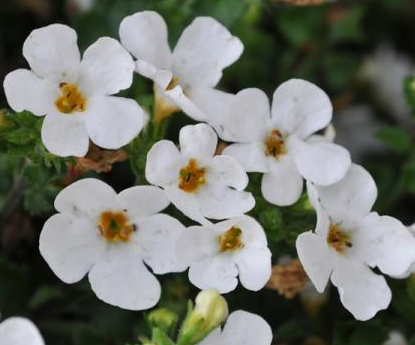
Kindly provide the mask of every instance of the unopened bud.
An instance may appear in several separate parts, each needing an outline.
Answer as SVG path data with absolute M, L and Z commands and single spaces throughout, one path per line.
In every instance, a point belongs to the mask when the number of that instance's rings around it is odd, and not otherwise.
M 195 307 L 185 320 L 182 331 L 182 338 L 187 340 L 185 341 L 186 345 L 196 344 L 208 335 L 212 331 L 221 325 L 226 319 L 228 315 L 228 308 L 226 300 L 221 296 L 217 290 L 204 290 L 197 295 L 195 302 Z

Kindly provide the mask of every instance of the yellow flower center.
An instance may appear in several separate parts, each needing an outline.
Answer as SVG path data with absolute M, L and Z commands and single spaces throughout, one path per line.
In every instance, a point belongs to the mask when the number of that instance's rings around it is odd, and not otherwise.
M 190 193 L 196 191 L 201 186 L 206 183 L 205 172 L 205 168 L 199 167 L 195 159 L 190 159 L 188 165 L 180 169 L 179 176 L 179 188 L 186 192 Z
M 236 227 L 232 227 L 219 237 L 219 250 L 220 252 L 235 251 L 244 247 L 244 245 L 242 242 L 242 232 L 240 228 Z
M 337 224 L 330 224 L 329 229 L 329 231 L 327 237 L 327 243 L 339 253 L 344 254 L 347 249 L 352 247 L 351 237 L 350 234 L 343 229 Z
M 60 86 L 61 95 L 55 102 L 57 109 L 61 112 L 65 114 L 71 114 L 77 112 L 84 112 L 86 105 L 86 100 L 83 95 L 78 89 L 77 85 L 73 84 L 61 83 Z
M 283 154 L 286 153 L 286 148 L 284 144 L 284 140 L 282 135 L 280 131 L 276 129 L 275 129 L 271 131 L 269 135 L 265 141 L 265 152 L 267 156 L 272 156 L 277 159 Z
M 98 228 L 102 236 L 107 240 L 113 242 L 121 241 L 124 242 L 128 242 L 132 233 L 136 230 L 136 226 L 130 223 L 128 217 L 125 212 L 115 212 L 107 211 L 102 213 L 101 213 L 98 224 Z

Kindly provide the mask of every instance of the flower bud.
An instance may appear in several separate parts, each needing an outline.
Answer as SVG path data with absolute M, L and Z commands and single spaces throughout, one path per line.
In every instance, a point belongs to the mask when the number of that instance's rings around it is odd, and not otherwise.
M 147 318 L 149 322 L 153 327 L 157 327 L 159 328 L 166 333 L 170 333 L 173 330 L 176 325 L 178 320 L 178 315 L 173 312 L 169 310 L 164 308 L 160 308 L 150 312 Z
M 217 290 L 204 290 L 198 294 L 195 301 L 196 303 L 195 308 L 190 312 L 183 325 L 181 338 L 188 340 L 185 341 L 186 345 L 196 344 L 208 335 L 213 330 L 220 326 L 226 319 L 228 315 L 228 308 L 226 300 L 221 296 Z

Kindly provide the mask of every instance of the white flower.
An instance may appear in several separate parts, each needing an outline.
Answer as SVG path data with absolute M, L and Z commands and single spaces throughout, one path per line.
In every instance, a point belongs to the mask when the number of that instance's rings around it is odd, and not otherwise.
M 198 345 L 227 345 L 231 344 L 240 345 L 270 345 L 273 337 L 271 328 L 265 320 L 258 315 L 247 312 L 246 311 L 238 310 L 230 314 L 222 331 L 219 327 L 211 333 L 203 340 Z
M 296 246 L 299 257 L 305 270 L 318 291 L 322 293 L 330 277 L 332 282 L 338 289 L 342 303 L 353 315 L 357 320 L 367 320 L 371 318 L 380 310 L 388 308 L 391 298 L 391 292 L 384 277 L 373 272 L 370 268 L 377 267 L 382 273 L 393 276 L 402 275 L 415 260 L 415 240 L 401 222 L 394 218 L 387 216 L 381 216 L 374 212 L 370 212 L 377 196 L 377 189 L 375 183 L 369 173 L 360 166 L 353 164 L 344 179 L 333 185 L 325 187 L 314 186 L 308 182 L 307 186 L 310 201 L 317 212 L 317 223 L 315 232 L 310 231 L 302 234 L 297 238 Z
M 375 52 L 367 58 L 363 65 L 362 72 L 363 76 L 371 85 L 375 94 L 380 102 L 388 111 L 389 115 L 402 122 L 403 125 L 412 123 L 411 114 L 411 110 L 406 100 L 403 85 L 403 80 L 407 77 L 413 75 L 415 68 L 414 64 L 411 60 L 410 56 L 406 55 L 395 50 L 393 46 L 387 44 L 383 44 L 377 48 Z
M 109 149 L 117 149 L 129 143 L 141 130 L 145 122 L 145 114 L 138 104 L 132 99 L 110 96 L 131 85 L 134 71 L 134 62 L 129 54 L 118 41 L 108 37 L 100 38 L 86 50 L 81 61 L 77 43 L 77 36 L 75 31 L 66 25 L 55 24 L 32 31 L 23 46 L 23 54 L 32 70 L 18 69 L 8 74 L 4 81 L 4 87 L 9 105 L 16 111 L 30 110 L 36 116 L 45 116 L 41 133 L 43 143 L 49 151 L 59 156 L 83 156 L 88 152 L 89 138 L 97 145 Z
M 384 342 L 383 345 L 407 345 L 408 343 L 406 339 L 402 333 L 398 331 L 394 330 L 392 331 L 390 331 L 388 337 L 387 341 Z
M 238 162 L 231 157 L 222 155 L 214 156 L 217 144 L 217 136 L 213 129 L 205 124 L 184 126 L 180 131 L 179 139 L 180 145 L 180 152 L 172 141 L 164 140 L 157 142 L 148 153 L 145 174 L 147 179 L 151 184 L 161 186 L 165 191 L 167 196 L 174 205 L 188 217 L 202 224 L 211 224 L 205 218 L 218 219 L 225 219 L 241 215 L 254 208 L 255 200 L 251 193 L 242 191 L 248 185 L 248 176 Z
M 86 12 L 90 10 L 93 6 L 95 4 L 96 0 L 68 0 L 75 5 L 80 12 Z
M 137 58 L 136 67 L 137 72 L 146 77 L 150 78 L 155 82 L 156 100 L 156 105 L 166 112 L 172 112 L 180 108 L 189 116 L 200 121 L 207 121 L 214 126 L 220 118 L 224 101 L 231 99 L 230 95 L 213 89 L 221 78 L 223 69 L 237 60 L 243 51 L 243 46 L 239 39 L 231 35 L 227 29 L 214 19 L 209 17 L 198 17 L 184 30 L 173 51 L 169 48 L 167 26 L 163 19 L 158 13 L 151 11 L 143 11 L 127 17 L 120 24 L 120 36 L 122 44 Z M 205 115 L 208 111 L 210 119 Z
M 177 244 L 178 257 L 190 265 L 189 278 L 194 285 L 201 289 L 216 289 L 221 293 L 226 293 L 235 289 L 238 283 L 238 274 L 242 285 L 248 289 L 257 291 L 264 287 L 271 275 L 271 253 L 267 246 L 267 240 L 263 228 L 255 219 L 247 216 L 242 216 L 214 224 L 210 226 L 193 226 L 186 229 L 179 238 Z
M 56 275 L 66 283 L 73 283 L 82 279 L 87 273 L 93 290 L 100 299 L 108 303 L 125 309 L 138 310 L 150 308 L 156 304 L 160 296 L 160 285 L 156 278 L 147 269 L 144 262 L 157 274 L 183 271 L 186 267 L 176 259 L 175 244 L 180 233 L 184 228 L 178 221 L 167 215 L 158 213 L 170 204 L 162 191 L 154 186 L 136 186 L 125 190 L 118 194 L 108 185 L 98 179 L 84 179 L 74 183 L 60 192 L 55 201 L 55 208 L 60 212 L 48 219 L 43 228 L 40 238 L 40 252 Z
M 406 278 L 410 276 L 411 274 L 415 273 L 415 261 L 403 274 L 397 275 L 393 275 L 394 278 Z M 407 227 L 408 231 L 415 237 L 415 224 L 410 225 L 412 226 Z
M 224 154 L 235 157 L 244 167 L 247 172 L 260 172 L 264 173 L 262 181 L 262 193 L 265 199 L 271 203 L 282 206 L 291 205 L 299 199 L 303 188 L 303 178 L 319 185 L 330 185 L 340 180 L 346 173 L 351 163 L 348 151 L 341 147 L 312 134 L 330 124 L 332 113 L 332 107 L 329 99 L 325 93 L 316 86 L 306 81 L 297 79 L 291 79 L 278 87 L 273 95 L 272 110 L 267 97 L 260 89 L 247 89 L 239 92 L 231 103 L 225 123 L 225 130 L 234 137 L 232 141 L 238 142 L 229 146 L 224 150 Z
M 19 317 L 12 317 L 7 319 L 0 323 L 0 345 L 44 345 L 43 339 L 36 326 L 29 320 L 25 318 Z

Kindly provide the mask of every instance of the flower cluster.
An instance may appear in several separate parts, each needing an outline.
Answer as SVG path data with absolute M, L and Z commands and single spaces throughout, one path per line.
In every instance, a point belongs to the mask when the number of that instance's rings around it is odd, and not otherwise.
M 389 305 L 392 296 L 384 277 L 370 270 L 376 267 L 384 274 L 394 277 L 404 276 L 415 261 L 415 239 L 398 220 L 371 211 L 377 195 L 376 183 L 364 168 L 351 163 L 350 153 L 320 133 L 331 123 L 332 106 L 328 96 L 319 88 L 306 80 L 292 79 L 279 86 L 274 93 L 271 106 L 263 90 L 249 88 L 234 95 L 215 89 L 225 68 L 237 60 L 243 51 L 243 44 L 217 21 L 208 17 L 197 18 L 184 30 L 173 51 L 169 48 L 167 26 L 156 12 L 144 11 L 127 17 L 120 23 L 120 41 L 106 37 L 99 39 L 80 56 L 75 32 L 67 26 L 56 24 L 33 31 L 24 44 L 23 53 L 32 70 L 21 69 L 11 72 L 3 82 L 9 105 L 16 111 L 28 110 L 37 116 L 45 116 L 42 128 L 42 141 L 49 151 L 60 156 L 86 156 L 90 140 L 102 148 L 117 149 L 129 143 L 146 125 L 149 118 L 136 101 L 113 95 L 130 86 L 135 72 L 154 81 L 155 105 L 152 120 L 155 125 L 178 109 L 200 123 L 181 127 L 178 147 L 170 140 L 160 140 L 147 153 L 145 176 L 150 185 L 134 186 L 118 193 L 106 183 L 94 178 L 82 179 L 63 189 L 55 200 L 56 213 L 46 221 L 40 237 L 40 252 L 56 275 L 66 283 L 74 283 L 88 275 L 92 290 L 105 302 L 125 309 L 141 310 L 153 307 L 160 299 L 161 287 L 155 275 L 188 270 L 189 280 L 200 289 L 215 289 L 224 294 L 234 290 L 240 282 L 247 289 L 255 291 L 262 289 L 271 276 L 271 255 L 264 230 L 259 222 L 247 214 L 255 205 L 255 197 L 246 190 L 251 172 L 263 173 L 261 187 L 263 198 L 276 206 L 290 206 L 300 199 L 305 179 L 309 200 L 317 214 L 316 229 L 299 235 L 295 246 L 304 269 L 319 292 L 323 292 L 329 279 L 338 288 L 342 304 L 359 320 L 367 320 Z M 270 344 L 272 336 L 268 325 L 258 316 L 239 311 L 230 315 L 224 329 L 213 330 L 200 344 Z M 171 204 L 195 224 L 188 227 L 163 211 Z M 218 137 L 228 143 L 222 153 L 217 155 Z

